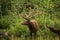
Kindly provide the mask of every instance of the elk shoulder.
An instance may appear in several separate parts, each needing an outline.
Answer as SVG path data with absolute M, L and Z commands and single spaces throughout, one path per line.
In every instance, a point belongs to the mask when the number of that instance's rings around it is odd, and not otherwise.
M 37 30 L 39 26 L 38 27 L 38 22 L 35 20 L 31 20 L 31 22 L 35 29 Z

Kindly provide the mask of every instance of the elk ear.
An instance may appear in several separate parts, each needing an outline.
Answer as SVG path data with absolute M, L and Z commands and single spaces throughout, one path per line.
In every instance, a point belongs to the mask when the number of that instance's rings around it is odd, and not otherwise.
M 30 21 L 30 19 L 29 18 L 23 17 L 24 19 Z
M 25 19 L 28 21 L 30 21 L 30 19 Z

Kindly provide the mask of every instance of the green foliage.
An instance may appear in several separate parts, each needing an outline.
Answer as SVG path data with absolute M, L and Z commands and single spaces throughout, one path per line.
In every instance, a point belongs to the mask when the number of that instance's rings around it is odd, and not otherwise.
M 42 36 L 46 38 L 49 34 L 49 36 L 52 36 L 53 39 L 54 33 L 50 32 L 48 28 L 46 27 L 53 27 L 59 30 L 60 30 L 60 21 L 59 23 L 60 19 L 60 0 L 0 0 L 0 29 L 2 30 L 3 29 L 7 30 L 8 28 L 8 31 L 12 34 L 10 35 L 18 36 L 25 35 L 23 36 L 29 35 L 29 30 L 27 26 L 20 25 L 22 24 L 20 23 L 24 21 L 23 17 L 22 19 L 20 15 L 22 14 L 23 15 L 29 11 L 29 9 L 27 9 L 25 4 L 29 4 L 34 6 L 34 8 L 38 8 L 38 9 L 42 11 L 42 12 L 41 16 L 40 14 L 34 18 L 38 21 L 38 23 L 41 31 L 42 29 L 42 31 L 41 33 L 38 29 L 37 35 L 41 35 Z M 32 9 L 34 10 L 36 9 Z M 28 10 L 28 11 L 27 12 L 27 10 Z M 31 11 L 30 10 L 30 12 L 31 12 Z M 55 36 L 56 36 L 56 35 L 55 34 Z M 51 39 L 52 38 L 50 38 L 50 39 Z M 45 36 L 46 36 L 46 37 L 45 37 Z
M 9 20 L 8 22 L 7 19 L 2 17 L 0 21 L 0 29 L 5 29 L 9 28 L 10 22 L 9 24 Z

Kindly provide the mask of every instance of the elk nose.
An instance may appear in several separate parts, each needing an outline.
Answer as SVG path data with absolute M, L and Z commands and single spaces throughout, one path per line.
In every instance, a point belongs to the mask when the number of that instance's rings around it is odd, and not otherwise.
M 22 25 L 24 24 L 22 23 L 21 23 Z
M 25 23 L 21 22 L 22 25 L 25 25 L 23 24 Z

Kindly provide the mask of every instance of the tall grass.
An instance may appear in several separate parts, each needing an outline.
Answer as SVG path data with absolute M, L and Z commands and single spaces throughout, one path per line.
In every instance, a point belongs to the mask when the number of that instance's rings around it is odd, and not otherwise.
M 25 20 L 23 18 L 19 17 L 18 17 L 17 13 L 10 13 L 9 15 L 2 17 L 0 21 L 1 21 L 0 24 L 1 25 L 2 23 L 3 27 L 7 26 L 7 29 L 4 30 L 7 30 L 12 36 L 11 40 L 15 40 L 13 39 L 17 40 L 18 39 L 18 40 L 22 39 L 20 40 L 25 40 L 25 38 L 23 37 L 29 37 L 29 30 L 27 26 L 24 26 L 20 24 Z M 37 35 L 37 36 L 41 36 L 36 38 L 39 40 L 58 40 L 58 36 L 50 31 L 47 27 L 53 27 L 57 29 L 60 29 L 60 24 L 59 19 L 57 19 L 56 15 L 55 18 L 54 16 L 52 20 L 51 17 L 52 19 L 51 15 L 47 13 L 43 13 L 42 15 L 39 15 L 34 18 L 38 21 L 39 27 L 40 30 L 38 30 Z M 17 37 L 21 37 L 20 36 L 22 35 L 22 37 L 20 38 Z M 42 32 L 40 32 L 41 29 Z M 17 38 L 15 39 L 16 36 Z M 28 40 L 30 40 L 29 38 Z M 19 15 L 20 15 L 20 14 L 19 13 Z M 9 27 L 9 28 L 8 29 L 8 27 Z M 33 40 L 34 40 L 34 39 L 33 38 Z M 23 38 L 24 38 L 24 39 L 23 39 Z

